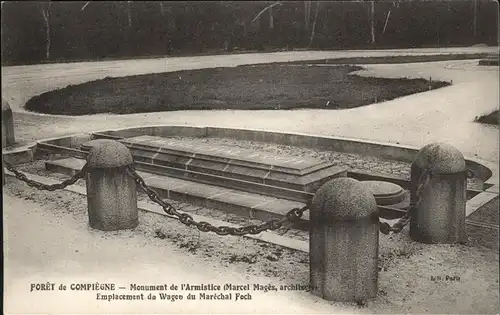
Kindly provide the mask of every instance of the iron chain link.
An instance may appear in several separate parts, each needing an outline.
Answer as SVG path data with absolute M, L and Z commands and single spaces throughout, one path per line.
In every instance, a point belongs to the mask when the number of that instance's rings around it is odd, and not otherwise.
M 380 232 L 387 235 L 391 232 L 396 233 L 400 233 L 407 224 L 411 221 L 411 215 L 419 206 L 422 200 L 422 196 L 425 188 L 431 176 L 431 171 L 424 169 L 419 178 L 417 187 L 416 192 L 416 199 L 410 203 L 410 205 L 407 211 L 403 217 L 402 217 L 392 226 L 385 222 L 380 222 Z
M 380 222 L 380 231 L 384 234 L 388 235 L 390 232 L 397 233 L 401 232 L 406 225 L 411 221 L 411 214 L 415 212 L 420 204 L 422 200 L 424 189 L 428 183 L 433 174 L 430 170 L 424 169 L 422 173 L 419 178 L 416 193 L 416 198 L 414 202 L 411 202 L 409 207 L 407 211 L 403 217 L 402 217 L 392 226 L 385 222 Z M 475 176 L 472 170 L 468 169 L 465 172 L 466 178 L 471 179 Z
M 198 222 L 194 220 L 192 216 L 186 213 L 182 213 L 178 211 L 170 204 L 164 201 L 155 190 L 148 187 L 144 180 L 135 170 L 132 166 L 127 167 L 127 171 L 137 184 L 148 196 L 152 201 L 160 205 L 168 216 L 179 220 L 179 221 L 187 226 L 195 226 L 199 231 L 206 232 L 213 232 L 219 235 L 229 235 L 240 236 L 248 234 L 252 234 L 255 235 L 267 230 L 276 230 L 286 225 L 289 225 L 301 218 L 304 212 L 309 208 L 307 205 L 301 208 L 295 208 L 291 210 L 281 219 L 273 219 L 258 225 L 248 225 L 243 227 L 215 226 L 207 222 L 202 221 Z
M 63 189 L 77 182 L 79 179 L 84 178 L 87 171 L 87 164 L 81 170 L 77 172 L 70 178 L 65 180 L 60 183 L 49 185 L 38 182 L 30 179 L 23 173 L 19 171 L 12 165 L 4 160 L 5 167 L 14 174 L 16 178 L 26 183 L 28 186 L 36 188 L 40 190 L 54 191 L 59 189 Z
M 295 208 L 291 210 L 281 219 L 273 219 L 258 225 L 249 225 L 237 228 L 226 226 L 221 226 L 217 227 L 207 222 L 202 221 L 196 222 L 191 215 L 177 211 L 172 205 L 164 201 L 155 190 L 148 187 L 143 179 L 135 170 L 131 164 L 126 169 L 129 175 L 133 178 L 136 183 L 148 196 L 152 201 L 160 205 L 168 216 L 178 219 L 182 223 L 188 226 L 194 225 L 197 229 L 203 232 L 213 232 L 219 235 L 232 235 L 239 236 L 249 234 L 255 235 L 267 230 L 276 230 L 286 225 L 290 225 L 302 217 L 303 213 L 309 209 L 308 205 L 301 208 Z M 380 232 L 387 235 L 391 232 L 398 233 L 410 222 L 412 213 L 418 208 L 422 200 L 424 189 L 429 181 L 432 173 L 428 170 L 423 170 L 418 182 L 415 200 L 411 202 L 404 216 L 402 217 L 392 226 L 385 222 L 380 222 L 379 228 Z M 59 189 L 63 189 L 70 185 L 76 183 L 79 179 L 84 178 L 87 171 L 87 164 L 70 178 L 58 183 L 50 185 L 44 184 L 30 179 L 8 162 L 4 161 L 5 167 L 14 174 L 16 178 L 24 182 L 29 186 L 42 190 L 54 191 Z M 475 175 L 468 169 L 466 173 L 467 178 L 471 178 Z

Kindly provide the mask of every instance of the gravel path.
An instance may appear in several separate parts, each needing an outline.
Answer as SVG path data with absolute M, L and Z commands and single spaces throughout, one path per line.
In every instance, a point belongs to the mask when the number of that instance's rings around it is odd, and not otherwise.
M 462 245 L 428 245 L 411 242 L 406 232 L 391 236 L 380 235 L 380 251 L 379 296 L 362 306 L 324 301 L 304 291 L 252 292 L 252 302 L 190 301 L 179 301 L 165 305 L 165 301 L 106 302 L 96 301 L 95 292 L 29 292 L 30 283 L 46 282 L 65 283 L 100 282 L 114 282 L 118 285 L 175 283 L 252 284 L 294 284 L 307 285 L 309 280 L 308 254 L 240 237 L 222 237 L 209 233 L 202 233 L 159 215 L 140 212 L 140 226 L 134 230 L 105 233 L 88 229 L 85 197 L 63 191 L 47 192 L 32 189 L 12 178 L 7 178 L 4 203 L 5 239 L 5 253 L 6 313 L 73 313 L 76 309 L 80 313 L 166 313 L 214 313 L 298 313 L 303 314 L 324 313 L 431 313 L 493 314 L 499 312 L 498 255 L 490 250 Z M 431 276 L 441 276 L 460 277 L 459 281 L 432 280 Z M 25 303 L 28 294 L 30 303 Z M 26 230 L 27 226 L 36 228 Z
M 247 64 L 254 64 L 274 62 L 283 62 L 301 60 L 312 60 L 334 58 L 371 57 L 399 56 L 408 55 L 425 55 L 497 52 L 497 47 L 460 47 L 458 48 L 437 48 L 380 50 L 311 51 L 299 51 L 268 53 L 255 53 L 224 55 L 156 58 L 146 59 L 123 60 L 92 62 L 83 62 L 2 67 L 2 95 L 11 102 L 14 111 L 23 111 L 23 106 L 28 99 L 43 92 L 66 86 L 70 84 L 77 84 L 107 77 L 114 77 L 183 70 L 209 68 L 225 66 L 229 67 Z

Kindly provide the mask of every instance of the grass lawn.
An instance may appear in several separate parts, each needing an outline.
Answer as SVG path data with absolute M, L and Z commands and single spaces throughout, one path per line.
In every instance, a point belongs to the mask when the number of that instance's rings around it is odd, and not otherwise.
M 476 121 L 482 123 L 495 125 L 499 125 L 500 123 L 499 109 L 487 115 L 483 115 L 483 116 L 477 118 Z
M 270 64 L 266 65 L 179 71 L 175 72 L 103 79 L 44 93 L 29 100 L 26 104 L 27 110 L 51 114 L 76 115 L 103 113 L 122 114 L 197 109 L 283 109 L 306 108 L 346 109 L 374 103 L 449 85 L 449 83 L 435 81 L 431 83 L 424 79 L 400 79 L 366 78 L 347 74 L 363 68 L 357 66 L 345 65 L 329 67 L 324 67 Z

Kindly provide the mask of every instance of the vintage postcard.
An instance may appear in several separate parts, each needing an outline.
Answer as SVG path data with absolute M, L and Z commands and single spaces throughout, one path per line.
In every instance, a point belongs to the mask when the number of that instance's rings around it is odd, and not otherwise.
M 499 314 L 499 221 L 499 100 L 498 1 L 482 0 L 436 1 L 1 1 L 2 89 L 2 145 L 4 314 Z

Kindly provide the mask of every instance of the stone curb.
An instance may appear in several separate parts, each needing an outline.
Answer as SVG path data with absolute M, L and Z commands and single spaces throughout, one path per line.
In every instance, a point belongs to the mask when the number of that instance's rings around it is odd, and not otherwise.
M 466 202 L 466 216 L 467 217 L 489 202 L 498 196 L 498 193 L 489 192 L 485 191 L 475 196 Z
M 181 125 L 142 125 L 123 128 L 103 130 L 92 132 L 95 133 L 105 133 L 112 134 L 133 132 L 134 130 L 144 132 L 148 130 L 157 132 L 169 128 L 174 132 L 169 135 L 184 136 L 202 135 L 205 137 L 219 137 L 223 136 L 239 140 L 252 140 L 279 144 L 283 144 L 320 149 L 322 148 L 346 153 L 364 154 L 368 152 L 373 156 L 407 162 L 411 163 L 420 148 L 406 145 L 399 145 L 374 141 L 340 137 L 332 137 L 316 134 L 292 133 L 279 131 L 255 129 L 227 128 L 213 126 Z M 480 179 L 485 178 L 485 184 L 494 185 L 498 184 L 498 166 L 494 163 L 473 157 L 464 157 L 468 166 L 475 168 L 481 173 Z M 41 140 L 37 142 L 52 141 L 50 140 Z M 182 132 L 190 133 L 192 135 L 187 135 Z M 264 136 L 268 138 L 264 140 Z
M 399 161 L 412 162 L 412 156 L 418 152 L 421 148 L 405 145 L 397 145 L 388 143 L 350 138 L 338 137 L 330 137 L 316 134 L 294 133 L 289 133 L 278 131 L 255 129 L 224 128 L 211 126 L 185 125 L 139 125 L 125 128 L 96 130 L 90 133 L 79 133 L 61 137 L 53 137 L 36 141 L 35 145 L 39 143 L 48 143 L 57 141 L 62 139 L 79 138 L 89 138 L 92 134 L 103 133 L 107 133 L 130 132 L 136 130 L 146 131 L 147 129 L 168 128 L 190 130 L 194 133 L 205 137 L 214 136 L 209 134 L 209 129 L 231 130 L 237 133 L 248 132 L 266 134 L 276 134 L 284 136 L 292 136 L 317 139 L 321 139 L 333 141 L 344 142 L 349 144 L 374 146 L 386 151 L 398 151 L 396 159 L 393 155 L 386 153 L 374 156 L 383 157 Z M 487 169 L 491 174 L 484 183 L 492 185 L 498 185 L 498 174 L 496 174 L 498 166 L 494 163 L 474 157 L 465 157 L 466 162 L 478 165 Z M 363 154 L 357 150 L 343 151 L 339 150 L 341 152 Z M 171 134 L 173 136 L 194 136 L 192 135 L 185 135 L 181 133 Z M 369 151 L 372 156 L 373 154 L 372 150 L 363 150 L 364 151 Z M 317 146 L 311 145 L 308 147 L 317 148 Z M 2 154 L 8 154 L 14 151 L 9 151 Z M 231 137 L 237 140 L 243 140 L 235 137 Z M 112 138 L 119 138 L 117 135 Z M 266 141 L 260 140 L 264 142 L 272 142 Z
M 403 145 L 397 145 L 373 141 L 359 140 L 349 138 L 333 137 L 327 137 L 313 134 L 293 133 L 288 133 L 255 129 L 224 128 L 207 126 L 163 125 L 150 125 L 148 126 L 140 126 L 98 131 L 90 133 L 82 133 L 61 137 L 54 137 L 38 141 L 34 144 L 30 144 L 24 147 L 9 151 L 3 150 L 2 154 L 6 161 L 15 164 L 31 162 L 35 159 L 36 151 L 36 144 L 41 143 L 69 141 L 70 145 L 74 139 L 88 139 L 92 134 L 97 133 L 113 134 L 120 133 L 133 133 L 138 131 L 160 133 L 165 132 L 171 135 L 182 135 L 186 133 L 193 135 L 209 137 L 210 136 L 227 136 L 241 140 L 246 139 L 250 136 L 258 138 L 257 141 L 280 143 L 283 138 L 288 138 L 289 145 L 294 145 L 318 148 L 324 147 L 331 142 L 335 143 L 332 148 L 337 151 L 355 153 L 361 154 L 368 151 L 372 156 L 375 148 L 375 155 L 388 158 L 397 156 L 396 160 L 409 161 L 420 149 L 415 147 Z M 492 185 L 484 194 L 498 194 L 498 167 L 492 163 L 475 158 L 465 157 L 466 161 L 483 169 L 483 173 L 489 173 L 489 177 L 484 183 Z M 486 203 L 480 200 L 492 200 L 484 197 L 482 192 L 477 198 L 467 202 L 467 213 L 468 215 L 474 212 Z M 263 136 L 269 137 L 276 141 L 264 140 Z M 338 147 L 346 144 L 342 150 L 338 150 Z M 352 146 L 356 147 L 362 150 L 354 150 Z M 317 143 L 323 141 L 327 143 Z
M 360 146 L 366 146 L 378 149 L 376 156 L 402 161 L 411 162 L 413 157 L 420 149 L 412 146 L 402 145 L 396 145 L 389 143 L 383 143 L 374 141 L 358 140 L 350 138 L 332 137 L 327 137 L 313 134 L 293 133 L 287 133 L 254 129 L 236 129 L 205 126 L 161 125 L 149 125 L 97 131 L 90 133 L 80 133 L 62 137 L 55 137 L 44 139 L 17 149 L 11 151 L 3 150 L 2 154 L 7 162 L 14 164 L 25 163 L 33 161 L 36 154 L 36 145 L 39 143 L 45 143 L 65 141 L 73 142 L 71 139 L 89 139 L 93 133 L 107 133 L 109 134 L 139 131 L 143 132 L 148 131 L 169 129 L 175 133 L 170 135 L 184 135 L 183 131 L 205 137 L 212 136 L 209 131 L 228 131 L 240 137 L 246 133 L 273 136 L 281 139 L 285 137 L 289 137 L 290 142 L 304 142 L 315 141 L 317 145 L 311 144 L 302 146 L 317 148 L 318 141 L 322 140 L 328 142 L 341 143 L 357 146 L 360 150 L 339 150 L 335 147 L 332 149 L 342 152 L 361 154 L 368 151 L 373 155 L 374 151 Z M 498 193 L 498 167 L 496 164 L 473 157 L 465 157 L 467 163 L 480 168 L 483 177 L 487 177 L 485 183 L 492 186 L 488 188 L 488 191 Z M 327 146 L 324 143 L 318 147 Z M 232 136 L 236 139 L 242 139 Z

